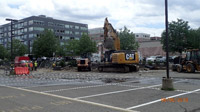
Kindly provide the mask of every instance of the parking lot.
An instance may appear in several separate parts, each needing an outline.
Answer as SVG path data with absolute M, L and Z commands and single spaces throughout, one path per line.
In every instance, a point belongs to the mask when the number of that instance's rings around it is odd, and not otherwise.
M 70 112 L 127 112 L 131 111 L 152 112 L 161 112 L 159 111 L 168 112 L 174 111 L 179 112 L 195 112 L 200 111 L 199 101 L 200 99 L 200 73 L 195 73 L 191 74 L 187 73 L 182 73 L 170 72 L 170 76 L 173 77 L 174 91 L 164 91 L 160 89 L 162 85 L 162 77 L 166 76 L 165 70 L 142 70 L 136 73 L 109 73 L 87 72 L 65 71 L 40 70 L 36 72 L 32 72 L 30 75 L 14 76 L 6 76 L 3 70 L 0 70 L 0 112 Z

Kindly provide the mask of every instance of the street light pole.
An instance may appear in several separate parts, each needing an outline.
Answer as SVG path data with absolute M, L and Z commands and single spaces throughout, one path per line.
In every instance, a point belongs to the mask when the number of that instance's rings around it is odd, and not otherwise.
M 10 52 L 11 56 L 10 59 L 11 57 L 11 62 L 13 60 L 12 56 L 13 58 L 12 54 L 13 56 L 13 24 L 14 22 L 18 22 L 18 20 L 12 19 L 8 19 L 7 17 L 6 21 L 11 21 L 11 47 L 10 45 L 11 49 L 11 54 Z
M 168 41 L 169 43 L 168 34 L 168 0 L 165 0 L 165 18 L 166 32 L 166 68 L 167 78 L 169 78 L 169 55 L 168 52 L 169 54 Z
M 165 18 L 166 32 L 166 42 L 165 40 L 166 44 L 166 69 L 167 77 L 163 77 L 162 82 L 162 89 L 165 90 L 174 90 L 173 83 L 172 77 L 171 79 L 169 76 L 169 56 L 168 52 L 169 54 L 168 43 L 169 42 L 168 35 L 168 0 L 165 0 Z

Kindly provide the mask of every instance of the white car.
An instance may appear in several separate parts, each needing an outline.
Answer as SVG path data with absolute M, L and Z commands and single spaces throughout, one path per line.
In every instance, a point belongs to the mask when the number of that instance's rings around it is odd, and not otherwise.
M 166 57 L 161 56 L 157 56 L 156 58 L 156 62 L 158 62 L 162 63 L 166 62 Z
M 151 56 L 147 58 L 146 61 L 147 62 L 152 61 L 150 62 L 155 62 L 156 60 L 156 56 Z

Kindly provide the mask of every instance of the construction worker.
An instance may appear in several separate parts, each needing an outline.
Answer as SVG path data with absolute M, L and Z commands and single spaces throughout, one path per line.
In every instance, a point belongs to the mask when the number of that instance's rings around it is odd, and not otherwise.
M 36 72 L 37 70 L 37 68 L 38 64 L 36 60 L 34 64 L 35 70 Z
M 26 62 L 25 65 L 25 67 L 29 67 L 28 62 Z
M 33 65 L 32 61 L 30 61 L 29 66 L 30 66 L 30 70 L 33 71 Z

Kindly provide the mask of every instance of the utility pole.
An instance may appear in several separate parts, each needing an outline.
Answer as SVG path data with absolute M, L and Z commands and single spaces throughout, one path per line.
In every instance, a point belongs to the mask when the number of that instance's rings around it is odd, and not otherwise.
M 168 0 L 165 0 L 165 19 L 166 33 L 166 42 L 165 40 L 166 46 L 166 69 L 167 77 L 163 77 L 162 82 L 162 89 L 165 90 L 174 90 L 173 85 L 173 81 L 171 77 L 169 77 L 169 56 L 168 41 L 169 43 L 168 34 Z
M 6 21 L 11 21 L 11 26 L 10 24 L 11 28 L 11 47 L 10 45 L 11 49 L 10 48 L 11 52 L 11 54 L 10 52 L 11 56 L 10 58 L 12 62 L 13 58 L 13 34 L 14 36 L 13 31 L 13 26 L 14 22 L 18 22 L 18 20 L 6 18 Z

